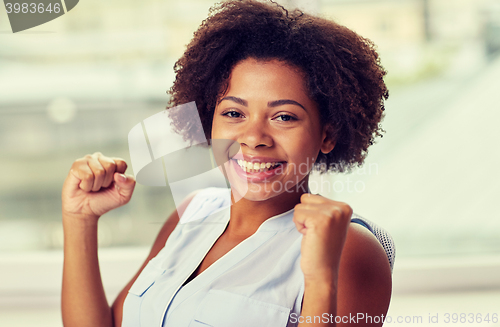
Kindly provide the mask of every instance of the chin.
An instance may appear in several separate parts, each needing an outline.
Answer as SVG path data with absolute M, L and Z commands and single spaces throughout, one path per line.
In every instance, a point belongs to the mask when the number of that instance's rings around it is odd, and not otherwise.
M 287 189 L 282 185 L 287 185 L 281 181 L 273 181 L 275 182 L 261 183 L 231 183 L 231 188 L 233 193 L 234 199 L 236 202 L 243 198 L 250 201 L 265 201 L 277 197 L 286 193 L 295 193 L 294 191 L 297 183 L 292 183 L 294 184 L 288 183 L 292 187 Z
M 246 200 L 255 201 L 259 201 L 259 202 L 268 200 L 275 197 L 279 195 L 279 193 L 273 192 L 269 192 L 262 190 L 255 190 L 249 189 L 245 195 L 243 196 Z

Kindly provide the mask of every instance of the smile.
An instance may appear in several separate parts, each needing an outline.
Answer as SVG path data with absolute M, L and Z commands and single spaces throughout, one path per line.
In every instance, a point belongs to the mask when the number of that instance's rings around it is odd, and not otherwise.
M 269 179 L 274 176 L 283 172 L 283 168 L 286 164 L 286 162 L 275 162 L 277 161 L 269 162 L 255 162 L 246 161 L 242 159 L 231 159 L 230 161 L 235 171 L 239 177 L 249 182 L 263 182 Z
M 241 159 L 237 160 L 236 159 L 237 164 L 241 167 L 242 170 L 248 173 L 254 173 L 263 172 L 275 169 L 276 168 L 282 164 L 281 162 L 250 162 Z

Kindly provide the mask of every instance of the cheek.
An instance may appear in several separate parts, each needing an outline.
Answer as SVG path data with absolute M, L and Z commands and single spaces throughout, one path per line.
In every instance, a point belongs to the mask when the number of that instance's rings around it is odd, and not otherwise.
M 297 149 L 295 154 L 297 159 L 301 162 L 308 167 L 312 169 L 313 165 L 319 154 L 321 147 L 321 138 L 316 135 L 312 135 L 309 133 L 305 132 L 302 137 L 298 139 L 296 145 L 297 145 Z
M 219 139 L 236 140 L 238 133 L 239 129 L 233 124 L 228 123 L 224 118 L 219 116 L 213 118 L 212 124 L 212 128 L 211 135 L 212 139 Z
M 304 176 L 308 174 L 312 169 L 319 150 L 315 144 L 311 144 L 311 139 L 306 138 L 295 139 L 295 143 L 291 142 L 292 141 L 288 142 L 289 146 L 293 146 L 294 147 L 289 149 L 293 152 L 288 152 L 292 155 L 291 160 L 291 164 L 289 168 L 294 174 L 300 176 Z M 301 135 L 307 135 L 306 133 Z
M 219 120 L 217 118 L 214 113 L 214 116 L 212 121 L 211 138 L 215 139 L 216 138 L 220 138 L 219 136 L 221 131 L 220 124 Z
M 310 153 L 314 153 L 321 148 L 322 141 L 321 137 L 314 129 L 310 128 L 304 128 L 295 138 L 295 142 L 299 145 L 300 151 L 304 156 L 309 156 Z

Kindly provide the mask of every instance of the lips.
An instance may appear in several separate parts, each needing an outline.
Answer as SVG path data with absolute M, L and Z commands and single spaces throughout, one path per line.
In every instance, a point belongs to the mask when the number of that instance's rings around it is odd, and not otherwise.
M 282 162 L 257 162 L 247 161 L 242 159 L 238 159 L 237 161 L 236 159 L 237 164 L 241 167 L 242 170 L 248 173 L 255 173 L 267 171 L 272 170 L 276 168 L 282 164 Z
M 283 171 L 283 169 L 279 169 L 277 168 L 282 167 L 287 163 L 276 158 L 262 157 L 248 157 L 240 155 L 237 155 L 230 160 L 234 169 L 238 175 L 243 179 L 252 182 L 259 182 L 264 181 L 279 173 Z

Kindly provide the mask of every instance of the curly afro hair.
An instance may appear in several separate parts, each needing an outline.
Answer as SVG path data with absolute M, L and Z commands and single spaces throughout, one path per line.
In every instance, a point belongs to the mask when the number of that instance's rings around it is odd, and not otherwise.
M 318 105 L 323 126 L 328 125 L 329 136 L 336 140 L 336 147 L 328 154 L 319 153 L 314 168 L 320 172 L 333 171 L 340 172 L 349 171 L 355 166 L 361 166 L 367 154 L 368 147 L 374 143 L 374 139 L 384 132 L 380 125 L 384 109 L 384 100 L 388 98 L 388 91 L 383 79 L 386 72 L 381 65 L 374 45 L 371 41 L 332 21 L 304 13 L 298 10 L 291 12 L 273 2 L 265 3 L 253 0 L 223 2 L 211 8 L 208 16 L 195 33 L 184 54 L 175 64 L 176 79 L 171 89 L 169 107 L 195 101 L 205 134 L 210 139 L 214 111 L 218 100 L 226 92 L 232 68 L 240 61 L 250 57 L 259 60 L 277 59 L 299 68 L 305 73 L 309 95 Z M 173 114 L 174 128 L 187 139 L 201 132 L 192 130 L 195 125 Z

